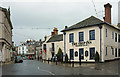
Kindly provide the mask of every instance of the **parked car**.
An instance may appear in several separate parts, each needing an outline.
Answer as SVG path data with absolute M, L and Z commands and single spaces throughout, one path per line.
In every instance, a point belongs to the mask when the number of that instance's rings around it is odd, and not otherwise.
M 16 56 L 15 59 L 15 63 L 22 63 L 23 62 L 23 58 L 20 56 Z

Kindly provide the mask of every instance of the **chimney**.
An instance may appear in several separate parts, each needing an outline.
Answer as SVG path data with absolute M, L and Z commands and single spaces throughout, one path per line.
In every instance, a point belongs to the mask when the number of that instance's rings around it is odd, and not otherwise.
M 52 36 L 56 33 L 53 32 L 51 32 L 51 36 Z
M 109 23 L 110 25 L 111 23 L 111 11 L 112 5 L 111 5 L 108 3 L 104 5 L 105 9 L 105 20 L 104 21 Z
M 44 38 L 46 42 L 47 37 L 45 36 Z
M 65 29 L 67 29 L 67 26 L 65 26 Z
M 39 42 L 43 41 L 41 40 L 40 38 Z
M 55 35 L 58 35 L 58 31 L 57 28 L 54 28 L 53 30 Z

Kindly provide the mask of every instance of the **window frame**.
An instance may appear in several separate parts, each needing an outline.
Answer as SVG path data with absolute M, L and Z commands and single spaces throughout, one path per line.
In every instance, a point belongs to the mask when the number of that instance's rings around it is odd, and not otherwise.
M 112 32 L 112 39 L 114 39 L 114 32 Z
M 115 42 L 117 42 L 117 33 L 115 33 Z
M 79 42 L 84 41 L 84 36 L 84 32 L 79 32 Z M 83 37 L 81 37 L 82 35 Z M 82 38 L 82 39 L 81 40 L 81 38 Z
M 95 56 L 95 47 L 91 47 L 93 48 L 89 48 L 90 53 L 89 51 L 90 55 L 90 57 L 89 55 L 90 59 L 90 60 L 94 60 Z M 94 55 L 92 57 L 91 54 L 92 51 L 90 50 L 94 49 Z
M 95 30 L 90 30 L 89 33 L 89 40 L 95 40 Z M 93 36 L 93 31 L 94 33 L 94 39 Z
M 74 42 L 74 33 L 70 33 L 69 36 L 69 43 Z
M 106 51 L 105 56 L 107 56 L 108 47 L 106 47 Z

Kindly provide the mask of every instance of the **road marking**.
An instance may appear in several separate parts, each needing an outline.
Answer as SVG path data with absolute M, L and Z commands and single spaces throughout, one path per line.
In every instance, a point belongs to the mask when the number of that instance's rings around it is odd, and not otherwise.
M 55 74 L 49 71 L 41 69 L 39 69 L 39 66 L 38 69 L 39 70 L 46 72 L 52 75 L 56 75 Z

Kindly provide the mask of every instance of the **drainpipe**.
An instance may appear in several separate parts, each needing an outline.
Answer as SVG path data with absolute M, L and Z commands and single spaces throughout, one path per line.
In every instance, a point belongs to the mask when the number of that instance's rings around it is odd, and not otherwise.
M 64 52 L 63 57 L 63 61 L 65 61 L 66 49 L 66 32 L 64 32 Z
M 102 40 L 102 36 L 101 38 L 102 33 L 101 32 L 102 27 L 99 23 L 100 35 L 100 62 L 102 62 L 102 51 L 101 47 L 102 49 L 102 43 L 101 45 Z

